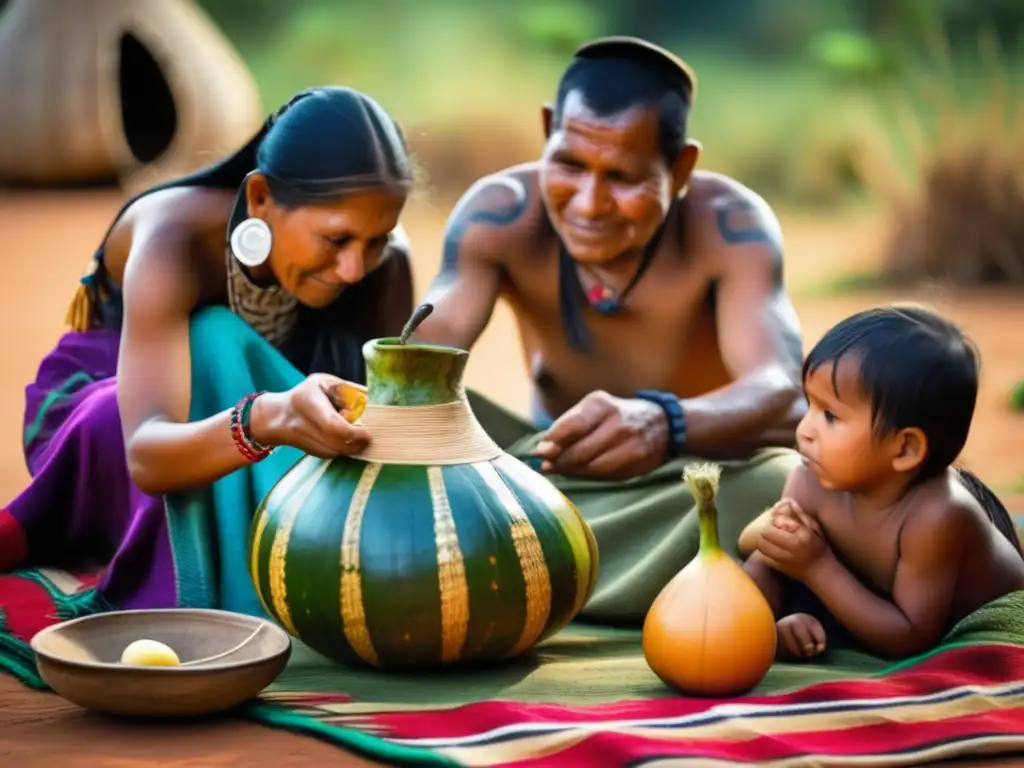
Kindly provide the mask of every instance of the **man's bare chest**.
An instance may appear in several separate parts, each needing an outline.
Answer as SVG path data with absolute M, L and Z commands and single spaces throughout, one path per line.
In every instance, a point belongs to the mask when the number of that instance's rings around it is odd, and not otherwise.
M 696 395 L 727 382 L 719 350 L 714 308 L 713 284 L 705 277 L 652 270 L 636 286 L 618 312 L 607 316 L 590 307 L 585 296 L 577 294 L 574 302 L 567 302 L 561 291 L 558 270 L 525 272 L 510 271 L 501 291 L 515 315 L 530 374 L 542 397 L 560 411 L 591 391 L 602 389 L 620 396 L 629 396 L 637 390 L 651 388 L 677 392 L 682 397 Z M 585 351 L 573 346 L 570 323 L 582 324 L 590 344 Z
M 697 266 L 687 266 L 676 254 L 665 254 L 644 272 L 612 312 L 602 312 L 591 305 L 579 268 L 559 264 L 558 254 L 553 252 L 541 257 L 506 266 L 501 294 L 510 302 L 521 321 L 535 327 L 538 332 L 563 332 L 567 322 L 577 318 L 585 324 L 595 350 L 616 352 L 645 338 L 655 343 L 677 343 L 686 337 L 693 323 L 705 314 L 713 300 L 714 286 L 711 276 Z M 613 286 L 619 290 L 629 285 L 624 277 L 625 285 Z

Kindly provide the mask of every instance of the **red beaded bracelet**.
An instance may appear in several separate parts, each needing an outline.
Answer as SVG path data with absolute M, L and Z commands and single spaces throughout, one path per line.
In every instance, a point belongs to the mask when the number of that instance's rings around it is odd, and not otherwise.
M 252 438 L 250 431 L 250 416 L 253 403 L 263 392 L 262 391 L 247 395 L 232 408 L 230 419 L 230 428 L 233 441 L 241 454 L 249 461 L 253 463 L 263 460 L 273 451 L 272 447 L 264 446 Z

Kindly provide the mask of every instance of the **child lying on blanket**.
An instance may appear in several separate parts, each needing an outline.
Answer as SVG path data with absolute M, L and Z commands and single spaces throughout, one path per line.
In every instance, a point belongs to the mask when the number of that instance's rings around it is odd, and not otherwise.
M 781 499 L 769 512 L 745 569 L 755 580 L 777 613 L 780 658 L 812 659 L 839 637 L 847 637 L 864 650 L 886 658 L 905 658 L 933 648 L 956 621 L 996 598 L 1024 587 L 1024 561 L 1010 516 L 992 492 L 972 474 L 952 466 L 968 436 L 978 391 L 978 353 L 955 326 L 933 313 L 917 308 L 877 308 L 860 313 L 833 327 L 812 350 L 804 363 L 803 382 L 810 409 L 796 431 L 803 464 L 790 475 Z

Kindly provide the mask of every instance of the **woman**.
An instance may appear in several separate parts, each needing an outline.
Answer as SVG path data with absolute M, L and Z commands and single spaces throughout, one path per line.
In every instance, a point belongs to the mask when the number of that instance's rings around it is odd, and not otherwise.
M 397 334 L 412 310 L 412 282 L 407 251 L 394 235 L 413 180 L 411 164 L 399 126 L 374 100 L 351 89 L 330 87 L 301 92 L 232 157 L 190 176 L 152 189 L 127 203 L 115 218 L 68 313 L 72 328 L 40 366 L 36 382 L 27 388 L 25 454 L 33 481 L 0 515 L 0 570 L 47 566 L 104 568 L 93 607 L 212 607 L 263 615 L 248 575 L 245 552 L 249 519 L 262 497 L 303 452 L 326 456 L 358 452 L 370 437 L 346 421 L 333 406 L 342 380 L 365 381 L 361 347 L 368 338 Z

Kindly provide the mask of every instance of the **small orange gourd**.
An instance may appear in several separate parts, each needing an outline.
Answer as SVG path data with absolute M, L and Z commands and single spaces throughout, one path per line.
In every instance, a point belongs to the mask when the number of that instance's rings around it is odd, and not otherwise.
M 361 385 L 345 382 L 328 391 L 328 396 L 335 408 L 348 422 L 353 423 L 359 420 L 365 410 L 368 400 L 367 389 Z
M 653 603 L 645 619 L 642 637 L 645 660 L 661 680 L 685 694 L 697 696 L 731 696 L 747 692 L 762 680 L 774 660 L 777 642 L 775 618 L 770 606 L 755 583 L 732 557 L 720 548 L 715 500 L 721 468 L 715 464 L 686 467 L 683 477 L 697 503 L 700 537 L 699 552 L 663 589 Z

